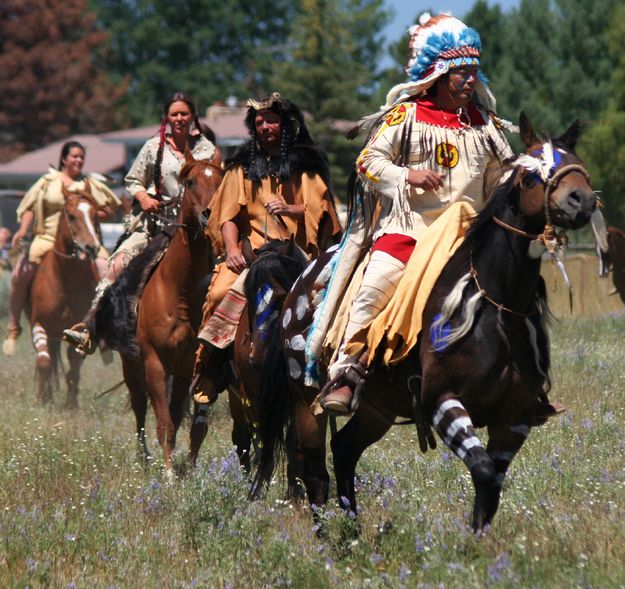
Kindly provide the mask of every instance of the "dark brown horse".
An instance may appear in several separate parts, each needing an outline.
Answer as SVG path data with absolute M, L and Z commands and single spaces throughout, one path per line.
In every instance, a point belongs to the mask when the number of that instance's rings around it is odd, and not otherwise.
M 608 227 L 608 234 L 609 256 L 612 267 L 612 277 L 615 288 L 624 304 L 625 302 L 625 232 L 615 227 Z
M 254 402 L 265 358 L 269 352 L 266 345 L 266 337 L 275 331 L 275 325 L 284 301 L 290 289 L 309 261 L 305 253 L 295 245 L 293 238 L 284 241 L 278 240 L 270 241 L 256 251 L 252 251 L 248 238 L 243 238 L 242 252 L 249 268 L 244 285 L 247 303 L 240 320 L 232 345 L 224 349 L 214 349 L 208 373 L 217 384 L 217 390 L 227 390 L 231 416 L 233 420 L 232 443 L 236 448 L 240 463 L 246 471 L 250 471 L 250 454 L 257 435 L 257 418 Z M 192 458 L 195 458 L 206 433 L 207 428 L 196 427 L 192 430 L 198 434 L 192 436 Z
M 100 242 L 97 230 L 97 205 L 92 197 L 89 184 L 86 180 L 83 192 L 69 192 L 63 187 L 65 203 L 61 213 L 54 247 L 44 257 L 34 277 L 30 294 L 30 318 L 33 344 L 37 355 L 37 398 L 43 402 L 51 401 L 60 355 L 60 347 L 63 329 L 77 322 L 88 310 L 98 278 L 94 261 L 100 247 Z M 66 404 L 67 408 L 75 408 L 78 404 L 79 373 L 82 359 L 70 345 L 67 354 L 69 368 L 65 375 L 68 390 Z
M 540 257 L 529 257 L 530 243 L 542 234 L 550 238 L 549 222 L 563 228 L 580 228 L 588 222 L 597 202 L 586 172 L 573 151 L 579 128 L 577 121 L 559 140 L 538 139 L 524 114 L 521 119 L 522 137 L 529 153 L 511 164 L 509 179 L 499 187 L 474 222 L 468 236 L 441 273 L 428 300 L 423 316 L 423 329 L 417 346 L 392 371 L 380 364 L 368 375 L 358 410 L 331 441 L 338 495 L 345 508 L 355 511 L 354 475 L 358 460 L 366 448 L 383 437 L 398 416 L 416 419 L 422 451 L 435 446 L 431 426 L 470 470 L 475 489 L 472 526 L 479 531 L 491 521 L 497 509 L 506 472 L 536 421 L 537 400 L 549 385 L 549 343 L 544 321 L 546 312 L 544 284 L 540 276 Z M 305 385 L 303 378 L 305 361 L 302 345 L 314 320 L 310 293 L 319 292 L 318 278 L 330 256 L 324 256 L 305 272 L 286 299 L 275 344 L 285 356 L 262 376 L 258 402 L 262 446 L 256 479 L 257 489 L 271 477 L 278 453 L 284 448 L 287 427 L 292 421 L 297 426 L 299 451 L 304 457 L 304 481 L 310 502 L 320 506 L 327 502 L 329 477 L 325 465 L 325 416 L 313 417 L 307 408 L 319 390 Z M 477 427 L 487 427 L 489 440 L 485 449 L 474 433 Z M 319 366 L 322 386 L 326 367 Z
M 162 259 L 149 279 L 142 293 L 137 312 L 137 341 L 140 351 L 138 359 L 122 353 L 124 378 L 130 393 L 130 402 L 135 415 L 137 432 L 145 457 L 150 457 L 145 438 L 145 421 L 149 397 L 155 413 L 157 437 L 162 448 L 165 468 L 171 474 L 171 455 L 175 445 L 176 435 L 188 405 L 188 392 L 197 344 L 197 332 L 201 319 L 201 311 L 213 263 L 210 243 L 205 238 L 200 219 L 222 179 L 222 169 L 208 161 L 189 161 L 180 172 L 179 180 L 184 186 L 181 211 L 175 232 Z M 204 414 L 199 414 L 196 406 L 191 439 L 206 427 Z M 171 390 L 168 395 L 168 377 L 173 376 Z M 192 452 L 199 450 L 199 444 L 192 442 Z
M 289 241 L 271 241 L 254 253 L 243 250 L 248 262 L 249 270 L 245 280 L 245 293 L 247 301 L 247 308 L 241 319 L 234 342 L 233 351 L 234 366 L 238 377 L 238 390 L 230 390 L 230 408 L 234 420 L 233 429 L 233 442 L 237 448 L 242 465 L 249 470 L 250 465 L 249 454 L 253 440 L 257 434 L 258 424 L 254 401 L 256 397 L 263 368 L 269 355 L 275 352 L 267 345 L 270 334 L 275 333 L 278 319 L 286 297 L 297 278 L 303 272 L 309 261 L 305 253 L 295 246 L 293 235 Z M 288 480 L 293 487 L 295 475 L 291 475 Z M 293 461 L 289 460 L 289 465 L 293 466 Z

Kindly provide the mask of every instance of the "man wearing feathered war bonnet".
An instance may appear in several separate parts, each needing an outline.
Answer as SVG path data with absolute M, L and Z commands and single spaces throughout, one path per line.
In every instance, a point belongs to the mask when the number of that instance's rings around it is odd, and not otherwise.
M 456 244 L 466 228 L 466 220 L 480 210 L 501 179 L 503 163 L 514 155 L 502 131 L 502 127 L 511 125 L 495 116 L 495 100 L 480 69 L 481 42 L 477 32 L 447 13 L 432 17 L 426 13 L 410 31 L 407 81 L 391 89 L 381 110 L 362 120 L 356 130 L 369 130 L 368 139 L 355 164 L 362 191 L 357 193 L 319 320 L 307 341 L 307 383 L 314 385 L 317 361 L 324 355 L 331 355 L 327 383 L 318 397 L 322 408 L 339 413 L 354 411 L 353 390 L 362 382 L 380 343 L 390 342 L 383 356 L 388 364 L 404 357 L 417 338 L 421 327 L 396 319 L 407 315 L 396 311 L 399 305 L 423 306 L 437 276 L 423 270 L 441 267 L 451 255 L 450 248 L 438 247 L 447 239 Z M 424 276 L 423 280 L 408 293 L 404 287 L 415 275 Z M 362 276 L 358 289 L 353 288 L 358 276 Z M 425 246 L 435 240 L 437 248 Z
M 241 238 L 248 237 L 252 248 L 259 248 L 269 240 L 295 238 L 296 243 L 312 258 L 334 242 L 340 229 L 331 192 L 327 158 L 321 149 L 314 144 L 300 108 L 276 93 L 259 100 L 249 99 L 245 122 L 251 137 L 226 164 L 226 174 L 210 206 L 210 216 L 206 232 L 217 254 L 225 256 L 225 261 L 217 266 L 208 293 L 200 335 L 201 344 L 197 357 L 193 390 L 196 402 L 210 402 L 216 398 L 214 379 L 210 374 L 210 359 L 216 348 L 225 348 L 232 342 L 236 328 L 231 318 L 241 313 L 245 303 L 242 291 L 243 275 L 247 265 L 242 253 Z

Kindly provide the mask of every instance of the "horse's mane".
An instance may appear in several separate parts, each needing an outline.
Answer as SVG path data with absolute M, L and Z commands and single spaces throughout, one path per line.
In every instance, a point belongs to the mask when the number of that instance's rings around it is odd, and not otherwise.
M 465 241 L 473 251 L 477 251 L 482 246 L 487 228 L 493 216 L 501 216 L 504 210 L 512 204 L 517 204 L 520 194 L 520 184 L 518 181 L 518 176 L 513 161 L 504 169 L 504 173 L 511 172 L 508 179 L 497 187 L 485 206 L 473 222 L 467 234 Z M 551 141 L 554 148 L 560 148 L 577 157 L 571 146 L 565 144 L 557 139 L 553 139 L 547 136 L 540 139 L 541 142 Z
M 467 233 L 464 243 L 468 247 L 475 251 L 479 250 L 484 243 L 486 234 L 486 230 L 490 224 L 493 216 L 501 216 L 505 209 L 510 206 L 511 201 L 517 201 L 520 190 L 520 186 L 517 181 L 517 174 L 513 172 L 509 178 L 503 183 L 498 186 L 482 210 L 473 221 Z
M 252 315 L 256 313 L 257 301 L 257 294 L 269 281 L 272 285 L 281 287 L 284 291 L 282 300 L 286 295 L 295 281 L 305 268 L 308 262 L 307 257 L 300 248 L 295 247 L 291 256 L 284 252 L 285 242 L 278 240 L 272 240 L 260 248 L 257 253 L 258 257 L 251 265 L 245 281 L 244 291 Z
M 188 174 L 193 167 L 197 165 L 202 165 L 210 167 L 218 171 L 220 175 L 223 175 L 223 171 L 221 167 L 215 164 L 210 160 L 192 160 L 184 163 L 179 173 L 178 178 L 179 183 L 182 184 Z

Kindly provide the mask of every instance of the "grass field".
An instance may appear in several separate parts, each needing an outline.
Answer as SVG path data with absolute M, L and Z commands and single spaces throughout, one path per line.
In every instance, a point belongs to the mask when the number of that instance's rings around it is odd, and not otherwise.
M 416 436 L 410 427 L 398 427 L 365 454 L 358 467 L 361 534 L 357 540 L 343 541 L 353 522 L 332 503 L 323 514 L 329 531 L 326 540 L 317 539 L 308 508 L 284 501 L 282 479 L 271 486 L 267 498 L 251 503 L 246 500 L 247 482 L 238 465 L 230 443 L 226 401 L 221 397 L 211 412 L 210 430 L 198 470 L 168 485 L 157 461 L 146 470 L 137 460 L 133 416 L 127 410 L 124 390 L 96 399 L 97 393 L 120 380 L 120 364 L 105 368 L 96 356 L 85 361 L 79 411 L 63 412 L 63 393 L 48 407 L 34 403 L 33 356 L 27 337 L 22 337 L 16 359 L 0 358 L 2 418 L 0 424 L 0 587 L 213 587 L 217 588 L 266 587 L 623 587 L 625 578 L 625 315 L 592 321 L 562 321 L 553 326 L 553 399 L 566 403 L 568 414 L 534 431 L 513 465 L 493 527 L 481 538 L 474 537 L 468 526 L 474 490 L 465 467 L 441 447 L 425 455 L 419 454 Z M 180 433 L 177 462 L 184 462 L 189 427 Z M 154 423 L 151 415 L 148 433 L 155 456 Z

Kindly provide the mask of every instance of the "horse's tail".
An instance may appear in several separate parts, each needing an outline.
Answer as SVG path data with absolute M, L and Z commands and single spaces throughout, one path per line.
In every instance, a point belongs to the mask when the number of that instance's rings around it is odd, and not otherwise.
M 290 421 L 291 410 L 290 393 L 286 362 L 280 335 L 280 326 L 276 325 L 268 335 L 267 342 L 267 350 L 270 350 L 265 359 L 258 389 L 254 400 L 259 423 L 259 435 L 260 439 L 256 457 L 255 471 L 250 496 L 256 497 L 264 485 L 269 483 L 277 465 L 285 456 L 287 444 L 287 432 Z

